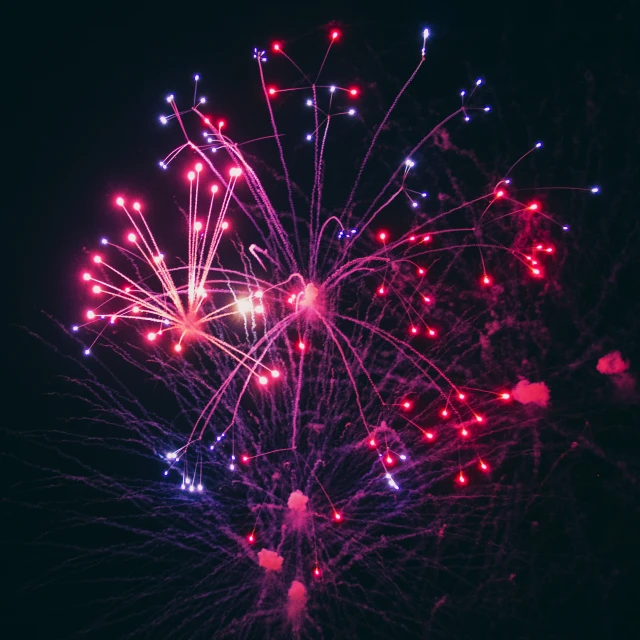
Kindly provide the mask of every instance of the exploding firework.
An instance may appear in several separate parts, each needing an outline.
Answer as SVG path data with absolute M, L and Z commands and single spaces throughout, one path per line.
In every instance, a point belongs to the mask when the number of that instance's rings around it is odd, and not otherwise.
M 161 549 L 180 548 L 184 536 L 207 562 L 159 570 L 159 591 L 197 589 L 214 601 L 185 617 L 181 597 L 154 618 L 180 638 L 205 616 L 213 632 L 249 638 L 263 630 L 291 628 L 298 634 L 334 633 L 342 616 L 383 608 L 384 593 L 400 596 L 416 556 L 428 554 L 435 572 L 443 570 L 442 556 L 470 537 L 470 528 L 509 499 L 500 489 L 491 489 L 491 507 L 482 499 L 493 472 L 526 449 L 526 420 L 515 426 L 511 392 L 518 381 L 486 343 L 503 325 L 520 330 L 514 315 L 525 306 L 516 293 L 521 286 L 539 286 L 553 269 L 555 231 L 568 229 L 547 212 L 544 201 L 525 198 L 515 178 L 520 161 L 542 146 L 539 142 L 479 193 L 462 195 L 456 182 L 433 193 L 429 170 L 421 174 L 418 159 L 430 145 L 443 153 L 454 148 L 447 131 L 466 126 L 491 108 L 479 102 L 482 79 L 460 93 L 461 103 L 398 156 L 374 168 L 379 146 L 398 105 L 426 62 L 428 30 L 423 31 L 417 66 L 360 152 L 349 188 L 342 194 L 329 182 L 331 145 L 363 122 L 367 94 L 356 85 L 329 84 L 327 67 L 341 34 L 333 30 L 321 66 L 312 74 L 303 73 L 283 43 L 274 43 L 268 65 L 266 51 L 253 51 L 272 132 L 266 139 L 238 143 L 227 134 L 227 122 L 207 113 L 197 75 L 192 108 L 181 110 L 173 94 L 166 99 L 171 113 L 160 118 L 163 125 L 176 125 L 185 139 L 159 165 L 184 174 L 187 205 L 182 211 L 183 251 L 172 237 L 161 243 L 154 231 L 171 222 L 123 193 L 113 205 L 124 215 L 123 243 L 106 239 L 82 277 L 95 301 L 76 330 L 96 330 L 87 355 L 103 346 L 167 390 L 163 413 L 144 410 L 135 395 L 120 395 L 93 378 L 85 387 L 98 414 L 115 416 L 123 431 L 113 438 L 164 462 L 166 481 L 139 490 L 156 523 L 138 527 L 140 558 L 148 538 Z M 290 149 L 279 122 L 297 108 L 306 109 L 311 126 Z M 411 631 L 417 617 L 411 606 L 383 615 L 385 625 Z M 289 86 L 270 80 L 271 65 L 293 67 L 301 76 Z M 317 622 L 331 600 L 336 619 L 328 628 Z M 259 144 L 275 145 L 274 161 L 261 159 Z M 162 519 L 175 523 L 157 534 L 152 531 Z M 117 615 L 126 619 L 130 604 L 123 604 Z M 356 592 L 370 590 L 361 605 Z M 389 563 L 398 569 L 385 578 Z

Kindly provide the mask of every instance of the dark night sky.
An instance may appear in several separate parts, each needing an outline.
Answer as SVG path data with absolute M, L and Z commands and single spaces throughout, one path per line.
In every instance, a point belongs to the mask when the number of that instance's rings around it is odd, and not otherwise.
M 511 112 L 505 128 L 522 127 L 521 138 L 515 133 L 514 146 L 521 148 L 540 137 L 564 149 L 560 156 L 570 165 L 550 167 L 560 184 L 587 176 L 602 185 L 607 204 L 596 219 L 583 219 L 583 242 L 596 242 L 592 267 L 608 273 L 615 256 L 629 246 L 629 235 L 635 228 L 637 241 L 640 129 L 637 116 L 640 80 L 636 69 L 640 38 L 636 3 L 569 4 L 565 2 L 517 3 L 394 3 L 393 8 L 359 1 L 352 3 L 204 3 L 94 4 L 3 9 L 2 18 L 16 42 L 3 57 L 5 116 L 3 120 L 3 220 L 10 225 L 4 235 L 10 303 L 4 314 L 8 323 L 10 395 L 5 407 L 9 431 L 48 420 L 48 403 L 43 397 L 55 370 L 55 359 L 39 355 L 35 361 L 28 336 L 15 325 L 26 325 L 37 331 L 43 324 L 38 312 L 44 309 L 66 323 L 74 322 L 80 304 L 74 279 L 82 261 L 82 250 L 107 231 L 112 195 L 122 186 L 151 191 L 158 177 L 157 162 L 167 147 L 156 122 L 169 91 L 187 92 L 194 72 L 203 75 L 206 96 L 214 97 L 219 86 L 221 103 L 228 111 L 245 100 L 245 87 L 253 82 L 250 50 L 278 37 L 296 41 L 295 46 L 304 47 L 305 37 L 319 42 L 325 26 L 335 20 L 350 41 L 363 40 L 382 53 L 413 52 L 424 24 L 433 28 L 443 73 L 457 74 L 453 85 L 477 74 L 488 78 L 503 112 Z M 21 592 L 21 568 L 32 551 L 17 543 L 24 527 L 38 528 L 37 521 L 3 523 L 15 530 L 0 536 L 6 555 L 12 557 L 10 579 L 16 596 L 8 601 L 15 609 L 2 615 L 4 630 L 15 628 L 15 612 L 43 611 L 43 620 L 29 623 L 27 637 L 39 630 L 49 638 L 63 638 L 57 628 L 48 628 L 46 620 L 53 605 L 31 600 L 28 592 Z M 614 309 L 604 310 L 598 336 L 620 335 L 637 360 L 637 303 L 630 290 L 634 280 L 628 268 L 619 277 Z M 580 587 L 592 591 L 607 622 L 597 630 L 598 637 L 631 638 L 631 608 L 605 599 L 611 594 L 595 576 L 591 585 Z M 613 551 L 615 534 L 606 550 L 593 547 L 604 575 L 611 564 L 631 566 L 639 557 L 622 558 Z M 30 454 L 9 438 L 4 449 L 7 477 L 13 473 L 11 454 L 24 460 Z M 583 603 L 578 595 L 570 605 L 577 620 Z M 585 524 L 597 515 L 597 506 L 585 508 Z M 612 480 L 611 493 L 628 491 Z M 597 282 L 585 295 L 597 299 Z M 238 120 L 251 112 L 241 106 Z M 590 629 L 578 624 L 585 638 Z M 619 588 L 616 599 L 628 596 Z

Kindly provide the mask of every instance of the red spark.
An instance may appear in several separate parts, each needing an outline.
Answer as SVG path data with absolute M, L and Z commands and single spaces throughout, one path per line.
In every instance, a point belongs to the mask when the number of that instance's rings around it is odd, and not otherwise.
M 369 441 L 369 445 L 370 447 L 374 447 L 376 446 L 376 442 L 374 438 L 371 438 Z
M 407 410 L 411 409 L 412 405 L 413 404 L 409 401 L 404 401 L 402 405 L 405 410 Z
M 480 465 L 481 470 L 485 471 L 488 470 L 488 465 L 482 461 L 480 461 Z
M 428 440 L 433 440 L 434 438 L 434 434 L 430 432 L 428 432 L 427 431 L 426 436 Z
M 387 236 L 386 232 L 380 232 L 378 237 L 379 237 L 380 240 L 384 242 L 386 240 Z
M 279 52 L 281 49 L 281 44 L 277 42 L 275 42 L 272 44 L 272 48 L 274 52 Z
M 499 190 L 498 192 L 497 190 L 496 197 L 499 198 L 500 198 L 504 196 L 504 192 L 503 190 Z
M 338 39 L 340 35 L 340 32 L 337 30 L 335 30 L 331 32 L 331 37 L 332 41 L 334 41 Z
M 464 476 L 462 472 L 461 471 L 458 477 L 458 480 L 460 484 L 465 484 L 467 481 L 466 477 Z
M 506 393 L 502 393 L 501 396 L 502 399 L 506 400 L 510 399 L 510 394 L 505 392 Z
M 342 519 L 342 515 L 339 512 L 335 511 L 333 515 L 333 516 L 336 521 L 340 521 Z
M 249 543 L 253 543 L 255 542 L 255 538 L 254 534 L 250 534 L 247 538 Z
M 527 208 L 530 210 L 537 210 L 539 205 L 537 203 L 533 203 Z
M 485 274 L 485 275 L 483 278 L 483 284 L 488 285 L 492 284 L 491 283 L 491 279 Z

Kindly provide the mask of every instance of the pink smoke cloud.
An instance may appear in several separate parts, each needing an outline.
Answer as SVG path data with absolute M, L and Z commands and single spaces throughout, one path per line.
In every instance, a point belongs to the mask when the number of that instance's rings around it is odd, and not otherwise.
M 550 399 L 550 391 L 546 384 L 542 382 L 536 383 L 531 383 L 526 380 L 520 380 L 512 392 L 512 395 L 515 400 L 523 404 L 535 404 L 542 407 L 547 407 Z
M 294 579 L 288 591 L 288 598 L 287 611 L 290 618 L 295 618 L 300 616 L 305 606 L 307 599 L 307 591 L 304 585 L 300 582 Z
M 622 357 L 620 351 L 614 351 L 600 358 L 597 364 L 597 369 L 601 374 L 608 375 L 614 375 L 624 373 L 629 367 L 629 361 L 625 361 Z
M 258 551 L 259 566 L 263 567 L 268 570 L 279 571 L 281 570 L 283 562 L 283 557 L 279 556 L 276 552 L 266 549 L 262 549 L 259 553 Z
M 293 511 L 303 512 L 306 511 L 306 506 L 309 498 L 303 494 L 300 490 L 296 490 L 290 494 L 288 501 L 288 508 Z

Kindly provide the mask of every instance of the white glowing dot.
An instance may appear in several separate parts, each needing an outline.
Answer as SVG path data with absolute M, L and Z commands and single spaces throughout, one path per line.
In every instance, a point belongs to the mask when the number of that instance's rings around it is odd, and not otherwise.
M 200 231 L 202 228 L 202 223 L 198 221 L 194 224 L 194 227 L 195 231 Z
M 189 491 L 192 492 L 195 490 L 194 485 L 190 485 L 189 487 Z
M 313 106 L 313 101 L 310 99 L 309 98 L 306 102 L 306 105 L 309 106 Z
M 172 93 L 171 95 L 167 96 L 166 100 L 167 100 L 168 103 L 171 103 L 174 99 L 174 97 Z
M 241 299 L 237 301 L 237 305 L 238 311 L 242 313 L 246 313 L 252 310 L 253 306 L 251 300 L 249 299 Z
M 242 171 L 240 168 L 235 167 L 230 170 L 230 176 L 233 177 L 237 177 L 241 175 Z
M 306 136 L 306 140 L 309 141 L 313 140 L 312 139 L 312 135 L 311 134 L 307 134 Z
M 478 86 L 482 84 L 482 79 L 478 79 L 476 82 L 476 86 Z
M 348 114 L 352 116 L 355 115 L 355 109 L 349 109 Z
M 195 165 L 195 169 L 198 173 L 202 171 L 203 165 L 200 163 L 198 163 Z
M 259 383 L 262 385 L 266 385 L 268 382 L 268 380 L 266 376 L 260 376 L 259 379 Z
M 596 187 L 591 188 L 591 192 L 595 194 L 595 193 L 599 193 L 599 187 L 596 186 Z
M 487 112 L 491 111 L 491 107 L 489 106 L 485 106 L 484 109 L 485 112 Z
M 88 319 L 94 319 L 96 314 L 95 313 L 94 311 L 90 310 L 86 313 Z
M 98 285 L 94 285 L 93 289 L 92 287 L 93 293 L 100 293 L 101 291 L 101 287 Z
M 330 91 L 331 93 L 335 92 L 336 88 L 335 86 L 330 86 Z
M 464 90 L 460 92 L 460 96 L 463 97 L 467 94 L 466 93 Z
M 280 372 L 276 370 L 272 370 L 271 373 L 272 377 L 275 378 L 279 378 L 280 374 Z
M 468 122 L 470 121 L 470 117 L 469 116 L 465 116 L 464 119 L 467 123 Z
M 191 171 L 188 174 L 188 179 L 191 181 L 195 179 L 195 172 Z
M 257 305 L 255 308 L 255 312 L 258 314 L 262 314 L 264 312 L 264 308 L 263 305 Z
M 97 255 L 93 258 L 94 263 L 98 264 L 102 262 L 101 256 Z
M 152 341 L 155 340 L 156 336 L 156 333 L 152 332 L 149 332 L 147 336 L 148 340 Z
M 161 116 L 159 119 L 161 123 L 161 124 L 166 125 L 167 123 L 167 118 L 165 116 Z
M 135 242 L 136 240 L 136 235 L 133 233 L 129 233 L 127 237 L 130 242 Z
M 206 99 L 205 97 L 201 97 L 200 99 L 200 103 L 202 104 L 206 103 Z
M 211 191 L 213 194 L 217 193 L 218 189 L 218 186 L 216 185 L 214 185 L 211 187 Z
M 139 202 L 134 202 L 133 206 L 134 210 L 139 211 L 140 211 L 141 206 Z
M 202 491 L 203 490 L 203 486 L 202 484 L 198 484 L 197 487 L 198 491 Z
M 84 354 L 88 356 L 91 352 L 90 349 L 85 349 L 84 352 Z
M 428 28 L 425 28 L 423 32 L 423 38 L 426 39 L 430 36 L 430 32 Z
M 537 142 L 535 146 L 537 148 L 541 148 L 542 146 L 542 142 Z
M 229 223 L 225 221 L 221 224 L 222 229 L 224 230 L 228 229 L 229 225 Z
M 78 325 L 73 325 L 72 327 L 72 331 L 77 332 L 79 329 Z

